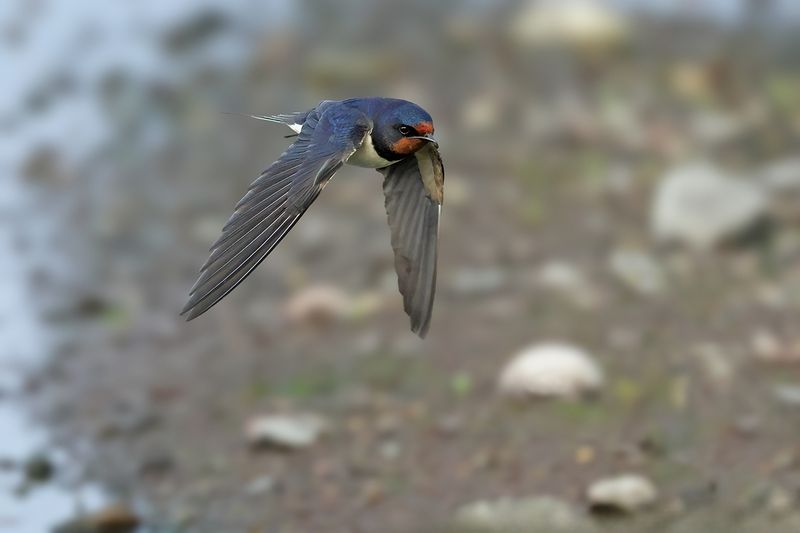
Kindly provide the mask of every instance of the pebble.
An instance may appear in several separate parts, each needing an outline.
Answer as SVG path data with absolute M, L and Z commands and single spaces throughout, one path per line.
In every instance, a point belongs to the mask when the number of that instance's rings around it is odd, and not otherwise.
M 380 455 L 384 460 L 391 461 L 397 460 L 401 456 L 402 452 L 402 448 L 400 444 L 396 441 L 392 440 L 388 440 L 381 444 L 379 450 Z
M 617 250 L 612 253 L 609 262 L 610 269 L 626 287 L 643 296 L 655 296 L 663 293 L 667 288 L 666 278 L 663 270 L 657 261 L 647 253 L 635 250 Z
M 53 533 L 129 533 L 135 531 L 140 524 L 140 520 L 134 511 L 124 504 L 113 504 L 92 514 L 73 520 L 71 520 L 55 528 Z
M 670 170 L 662 180 L 657 189 L 651 215 L 651 223 L 654 234 L 659 240 L 681 243 L 693 249 L 709 249 L 738 236 L 752 228 L 767 215 L 768 205 L 764 189 L 755 183 L 731 176 L 710 163 L 698 162 L 679 166 Z
M 578 509 L 568 503 L 552 497 L 532 497 L 523 499 L 505 498 L 493 500 L 478 501 L 462 507 L 456 511 L 451 531 L 461 533 L 585 533 L 596 531 L 593 527 Z
M 800 385 L 784 384 L 773 386 L 773 395 L 778 402 L 788 407 L 796 408 L 800 407 Z
M 55 468 L 51 460 L 46 456 L 42 454 L 34 454 L 25 462 L 24 467 L 25 475 L 28 481 L 39 483 L 43 483 L 49 481 L 54 474 Z
M 312 414 L 297 414 L 295 415 L 263 415 L 254 417 L 247 422 L 245 433 L 248 443 L 254 447 L 270 446 L 288 450 L 305 448 L 313 445 L 328 428 L 328 423 L 322 417 Z
M 284 307 L 284 314 L 289 322 L 295 324 L 318 324 L 331 322 L 349 316 L 351 308 L 351 301 L 347 294 L 337 287 L 326 285 L 315 285 L 303 289 L 291 296 Z
M 657 490 L 651 481 L 644 477 L 636 474 L 624 474 L 619 476 L 596 481 L 587 488 L 587 497 L 593 510 L 597 512 L 615 512 L 632 513 L 653 504 L 656 500 L 658 495 Z
M 504 271 L 496 268 L 484 268 L 480 269 L 468 268 L 457 269 L 453 276 L 450 286 L 455 293 L 465 296 L 477 296 L 489 294 L 497 291 L 503 287 L 508 277 Z
M 276 485 L 276 481 L 274 477 L 267 475 L 255 477 L 246 487 L 245 492 L 251 496 L 256 496 L 264 494 L 273 490 Z
M 536 275 L 536 284 L 546 289 L 562 295 L 577 306 L 586 309 L 596 308 L 601 301 L 601 297 L 597 290 L 578 267 L 569 262 L 561 260 L 552 260 L 541 266 Z
M 598 389 L 604 384 L 604 374 L 591 355 L 579 348 L 565 343 L 550 342 L 529 346 L 512 358 L 502 371 L 499 380 L 499 389 L 502 394 L 515 397 L 533 396 L 538 397 L 576 397 Z
M 787 159 L 777 160 L 764 167 L 760 173 L 761 180 L 770 191 L 775 194 L 796 193 L 800 193 L 800 157 L 792 157 Z
M 468 130 L 478 132 L 485 131 L 494 127 L 499 123 L 501 112 L 499 99 L 494 95 L 490 93 L 484 93 L 475 96 L 467 100 L 462 107 L 461 116 L 461 124 Z
M 785 364 L 795 364 L 800 363 L 800 343 L 784 343 L 776 336 L 771 332 L 765 329 L 759 329 L 753 335 L 751 339 L 751 344 L 754 355 L 757 359 L 766 363 Z
M 568 2 L 541 2 L 533 0 L 526 3 L 513 19 L 509 28 L 509 34 L 518 46 L 525 47 L 552 44 L 563 44 L 579 47 L 604 47 L 617 44 L 627 39 L 629 28 L 627 20 L 621 13 L 605 3 L 588 0 L 572 0 Z
M 731 386 L 736 376 L 736 367 L 730 354 L 723 349 L 723 347 L 713 343 L 703 343 L 695 346 L 694 351 L 707 382 L 716 388 L 721 389 L 725 389 Z

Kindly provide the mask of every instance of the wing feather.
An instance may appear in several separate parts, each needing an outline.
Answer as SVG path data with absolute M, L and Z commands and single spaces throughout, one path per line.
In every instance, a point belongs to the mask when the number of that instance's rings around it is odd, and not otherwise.
M 190 291 L 190 298 L 182 312 L 190 320 L 202 314 L 232 291 L 262 262 L 287 234 L 317 197 L 333 175 L 361 144 L 369 128 L 369 121 L 362 113 L 354 109 L 326 105 L 323 110 L 316 108 L 306 115 L 297 140 L 251 184 L 246 195 L 237 203 L 236 210 L 225 225 L 222 234 L 212 247 L 210 256 L 201 269 L 199 278 Z
M 437 274 L 438 230 L 443 193 L 444 173 L 442 162 L 435 145 L 429 144 L 413 156 L 380 170 L 385 176 L 383 186 L 389 225 L 391 230 L 391 241 L 395 256 L 395 267 L 398 277 L 398 285 L 404 301 L 404 309 L 410 318 L 412 331 L 423 337 L 427 334 L 431 320 Z

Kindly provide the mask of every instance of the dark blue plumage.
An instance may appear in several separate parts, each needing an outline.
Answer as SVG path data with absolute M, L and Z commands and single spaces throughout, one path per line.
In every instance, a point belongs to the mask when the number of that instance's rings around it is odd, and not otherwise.
M 415 332 L 424 337 L 429 326 L 435 289 L 439 214 L 443 197 L 444 174 L 433 133 L 432 118 L 416 104 L 404 100 L 380 98 L 356 98 L 340 101 L 323 101 L 307 112 L 253 117 L 287 125 L 298 133 L 295 142 L 253 182 L 216 241 L 182 312 L 190 320 L 205 312 L 241 283 L 267 256 L 297 222 L 337 170 L 345 163 L 375 168 L 384 174 L 384 189 L 400 290 Z

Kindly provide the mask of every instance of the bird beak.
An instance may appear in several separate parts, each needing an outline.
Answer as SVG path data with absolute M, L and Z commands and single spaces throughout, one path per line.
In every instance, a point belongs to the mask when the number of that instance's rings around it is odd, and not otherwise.
M 434 146 L 438 147 L 438 143 L 436 139 L 434 138 L 432 134 L 425 134 L 427 135 L 410 137 L 408 138 L 424 140 L 430 142 L 431 142 L 435 145 Z

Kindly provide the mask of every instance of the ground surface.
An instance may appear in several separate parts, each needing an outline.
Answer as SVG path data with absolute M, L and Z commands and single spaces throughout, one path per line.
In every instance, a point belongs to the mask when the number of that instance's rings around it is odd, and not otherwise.
M 21 223 L 51 217 L 61 226 L 68 267 L 78 281 L 64 284 L 32 271 L 42 301 L 62 291 L 69 303 L 45 319 L 68 335 L 48 364 L 32 375 L 22 397 L 51 436 L 52 453 L 82 473 L 66 482 L 58 471 L 52 484 L 100 483 L 113 499 L 132 505 L 148 531 L 382 533 L 447 531 L 457 509 L 474 501 L 546 495 L 560 499 L 600 531 L 693 533 L 721 531 L 800 531 L 800 391 L 800 336 L 800 228 L 795 204 L 780 207 L 781 194 L 770 198 L 767 224 L 703 251 L 657 241 L 650 226 L 656 191 L 669 172 L 697 159 L 712 160 L 722 171 L 756 183 L 766 165 L 796 154 L 800 135 L 800 78 L 779 39 L 690 20 L 636 19 L 632 32 L 589 47 L 569 42 L 538 48 L 511 36 L 514 2 L 480 13 L 443 14 L 424 2 L 402 13 L 386 35 L 364 32 L 370 47 L 341 41 L 356 21 L 365 28 L 384 28 L 385 12 L 359 9 L 361 19 L 304 7 L 296 31 L 269 32 L 241 65 L 189 62 L 187 50 L 204 50 L 206 36 L 232 27 L 237 38 L 249 31 L 206 13 L 164 41 L 169 77 L 141 81 L 134 73 L 112 72 L 95 88 L 114 135 L 83 167 L 62 169 L 56 152 L 34 149 L 22 177 L 40 200 Z M 205 316 L 186 324 L 177 315 L 210 244 L 251 180 L 290 143 L 278 127 L 218 114 L 219 108 L 266 113 L 295 111 L 320 99 L 380 93 L 420 101 L 434 116 L 447 172 L 437 301 L 431 332 L 423 342 L 411 334 L 398 296 L 378 173 L 344 168 L 297 227 L 244 285 Z M 497 393 L 497 379 L 506 361 L 526 346 L 553 339 L 584 348 L 605 371 L 605 384 L 586 398 L 513 402 Z M 244 426 L 258 414 L 313 412 L 327 419 L 330 430 L 315 443 L 300 450 L 255 449 L 246 442 Z M 585 488 L 599 478 L 629 471 L 648 476 L 660 492 L 655 505 L 628 516 L 598 516 L 590 512 Z M 285 305 L 297 295 L 323 285 L 341 289 L 346 309 L 322 321 L 288 319 Z M 657 271 L 653 291 L 614 272 L 612 257 L 630 250 Z

